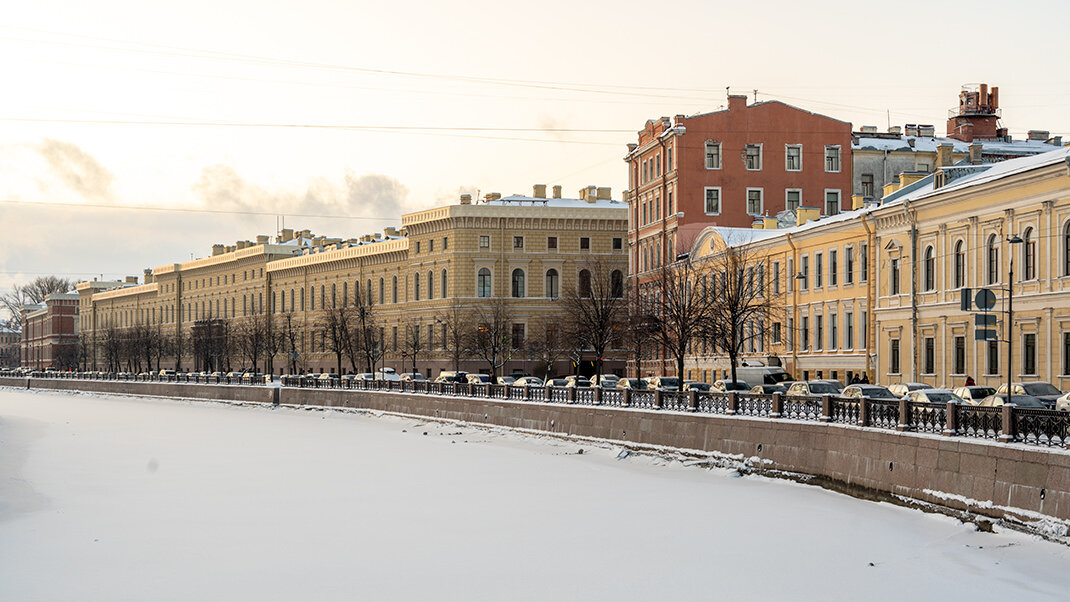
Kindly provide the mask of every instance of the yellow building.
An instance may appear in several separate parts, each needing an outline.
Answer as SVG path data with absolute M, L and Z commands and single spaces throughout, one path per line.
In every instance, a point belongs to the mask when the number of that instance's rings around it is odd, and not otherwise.
M 127 328 L 143 325 L 186 336 L 180 367 L 202 369 L 188 339 L 194 323 L 221 319 L 233 321 L 264 314 L 292 319 L 300 334 L 295 363 L 299 371 L 334 372 L 338 362 L 321 328 L 328 310 L 358 303 L 358 295 L 366 295 L 372 304 L 386 364 L 401 372 L 412 370 L 412 350 L 417 347 L 416 368 L 427 375 L 454 367 L 444 348 L 446 317 L 455 308 L 472 321 L 495 299 L 503 299 L 508 309 L 511 340 L 515 342 L 505 372 L 534 370 L 537 361 L 521 342 L 559 327 L 563 313 L 560 297 L 597 269 L 604 269 L 623 284 L 628 268 L 623 242 L 627 229 L 627 205 L 611 199 L 607 188 L 587 187 L 576 198 L 562 198 L 559 186 L 548 198 L 545 186 L 536 185 L 532 196 L 489 194 L 479 203 L 464 194 L 459 203 L 402 216 L 402 229 L 388 228 L 383 233 L 342 240 L 317 237 L 310 232 L 282 231 L 273 244 L 265 237 L 231 247 L 215 246 L 211 257 L 155 268 L 143 284 L 124 283 L 101 293 L 90 282 L 79 285 L 83 306 L 93 318 L 83 324 L 98 342 L 106 327 Z M 462 369 L 486 371 L 486 364 L 470 358 L 463 361 Z M 289 372 L 290 358 L 275 358 L 274 373 Z M 231 368 L 246 367 L 232 358 Z M 177 363 L 171 358 L 161 364 L 168 367 Z M 342 371 L 353 369 L 346 361 Z

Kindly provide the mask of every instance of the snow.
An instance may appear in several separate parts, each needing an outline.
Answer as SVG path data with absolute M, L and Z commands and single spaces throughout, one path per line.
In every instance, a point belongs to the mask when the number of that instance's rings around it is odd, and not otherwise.
M 394 415 L 0 389 L 0 600 L 708 600 L 712 599 L 901 600 L 907 586 L 910 599 L 1065 600 L 1070 548 L 1015 532 L 984 533 L 948 517 L 850 498 L 818 488 L 705 467 L 703 462 L 626 451 L 607 442 L 580 441 Z
M 527 206 L 557 208 L 610 208 L 625 209 L 629 206 L 625 202 L 611 199 L 597 199 L 592 202 L 583 199 L 530 197 L 522 195 L 510 195 L 495 200 L 475 203 L 475 206 L 483 205 L 492 206 Z

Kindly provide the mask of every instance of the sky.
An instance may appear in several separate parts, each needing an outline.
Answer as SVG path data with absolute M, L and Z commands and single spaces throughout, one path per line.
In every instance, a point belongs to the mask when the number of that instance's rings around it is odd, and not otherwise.
M 40 274 L 112 278 L 208 254 L 212 244 L 274 233 L 284 214 L 286 226 L 347 238 L 397 224 L 402 213 L 456 201 L 460 193 L 530 193 L 532 184 L 563 185 L 567 194 L 588 185 L 611 186 L 616 199 L 626 185 L 625 149 L 648 118 L 713 111 L 725 105 L 726 91 L 779 100 L 861 125 L 933 123 L 939 133 L 963 83 L 999 85 L 1005 125 L 1019 138 L 1032 128 L 1070 135 L 1070 76 L 1065 67 L 1066 30 L 1054 29 L 1070 17 L 1070 4 L 1040 0 L 1014 6 L 981 0 L 969 4 L 902 1 L 893 5 L 864 2 L 562 2 L 345 2 L 314 0 L 277 3 L 191 0 L 170 4 L 102 0 L 90 3 L 42 0 L 5 9 L 0 35 L 0 290 Z

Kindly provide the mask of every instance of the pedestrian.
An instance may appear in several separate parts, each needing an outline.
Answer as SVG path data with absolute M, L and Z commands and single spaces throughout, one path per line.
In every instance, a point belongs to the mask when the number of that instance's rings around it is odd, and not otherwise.
M 850 376 L 849 383 L 850 385 L 859 384 L 860 381 L 858 376 L 855 372 Z
M 868 373 L 863 373 L 859 384 L 870 384 L 870 382 L 868 378 Z
M 971 376 L 967 375 L 965 382 L 965 386 L 975 386 L 976 384 L 975 380 Z

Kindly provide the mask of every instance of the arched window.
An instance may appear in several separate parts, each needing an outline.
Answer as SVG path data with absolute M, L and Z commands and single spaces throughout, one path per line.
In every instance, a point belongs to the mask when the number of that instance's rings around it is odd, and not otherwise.
M 477 296 L 485 298 L 491 297 L 491 293 L 492 283 L 490 270 L 486 268 L 482 268 L 478 271 L 477 282 Z
M 549 298 L 559 298 L 559 275 L 556 269 L 551 269 L 546 272 L 546 280 L 545 295 Z
M 515 298 L 521 298 L 525 296 L 525 275 L 522 269 L 517 268 L 512 271 L 511 278 L 511 296 Z
M 392 303 L 396 304 L 398 301 L 398 280 L 396 275 L 392 277 Z
M 292 289 L 289 291 L 290 297 L 290 310 L 291 312 L 296 311 L 296 308 L 294 303 L 295 297 L 295 291 L 296 290 Z
M 448 289 L 447 270 L 443 269 L 441 273 L 441 281 L 440 285 L 441 289 L 441 297 L 446 299 L 449 295 Z
M 927 246 L 924 252 L 924 290 L 931 291 L 935 289 L 935 255 L 933 246 Z
M 433 272 L 428 270 L 427 275 L 427 293 L 428 299 L 434 299 L 434 287 Z
M 954 282 L 956 288 L 961 288 L 965 286 L 965 263 L 964 242 L 960 240 L 955 244 L 954 257 Z
M 348 305 L 348 282 L 343 282 L 342 293 L 342 306 L 345 307 Z M 355 286 L 356 288 L 356 283 Z
M 420 273 L 413 273 L 414 296 L 414 300 L 417 301 L 420 299 Z
M 623 276 L 621 270 L 614 270 L 611 274 L 611 292 L 613 298 L 622 298 L 624 293 Z
M 1064 276 L 1070 276 L 1070 222 L 1069 222 L 1064 226 L 1063 239 L 1064 268 L 1063 273 Z
M 987 274 L 987 284 L 994 284 L 998 282 L 999 276 L 999 254 L 998 239 L 996 235 L 992 234 L 989 238 L 986 246 Z
M 591 297 L 591 275 L 590 271 L 586 269 L 582 269 L 578 275 L 578 289 L 580 297 Z
M 331 292 L 331 307 L 336 309 L 337 305 L 337 287 L 336 283 L 332 283 Z
M 1033 228 L 1027 228 L 1022 236 L 1023 240 L 1023 265 L 1022 280 L 1032 280 L 1036 278 L 1036 241 L 1033 236 Z
M 379 304 L 385 304 L 385 286 L 384 279 L 380 277 L 379 282 L 379 291 L 378 300 Z

